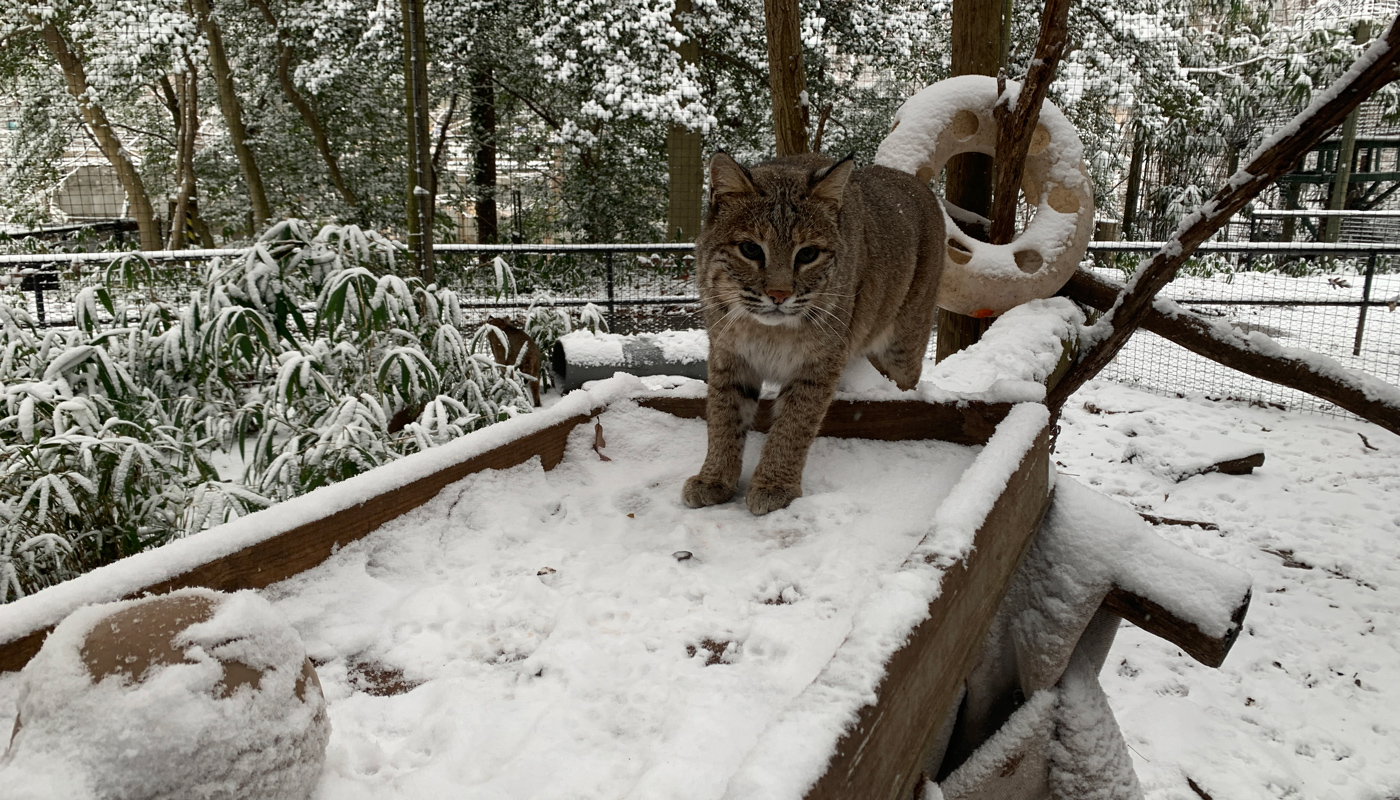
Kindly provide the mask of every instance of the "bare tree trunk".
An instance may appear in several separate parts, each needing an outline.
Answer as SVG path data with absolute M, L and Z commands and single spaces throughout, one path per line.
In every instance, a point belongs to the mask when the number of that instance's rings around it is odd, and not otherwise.
M 1345 210 L 1349 194 L 1359 114 L 1359 106 L 1348 114 L 1344 123 L 1338 150 L 1335 174 L 1328 205 L 1329 210 L 1340 211 Z M 1326 218 L 1323 241 L 1333 243 L 1339 241 L 1342 221 L 1338 215 Z M 1357 25 L 1352 36 L 1356 44 L 1365 44 L 1370 38 L 1370 23 L 1362 22 Z
M 434 283 L 432 246 L 433 242 L 434 198 L 429 188 L 433 182 L 433 169 L 429 128 L 430 98 L 427 80 L 427 54 L 423 0 L 401 0 L 404 41 L 406 107 L 409 168 L 407 192 L 407 205 L 409 249 L 414 254 L 418 275 L 428 284 Z
M 105 156 L 114 168 L 126 194 L 129 206 L 137 221 L 141 248 L 145 250 L 159 250 L 161 243 L 159 225 L 149 196 L 140 175 L 107 117 L 103 108 L 91 100 L 84 66 L 63 35 L 52 23 L 45 23 L 40 30 L 41 35 L 63 73 L 68 90 L 77 102 L 82 119 Z
M 1142 168 L 1145 156 L 1146 134 L 1142 125 L 1135 122 L 1133 144 L 1126 189 L 1122 224 L 1122 236 L 1124 240 L 1132 240 L 1138 233 L 1136 223 L 1141 187 Z
M 286 37 L 266 0 L 250 0 L 261 12 L 264 18 L 273 29 L 278 39 L 279 54 L 277 67 L 279 83 L 285 96 L 297 111 L 311 133 L 317 149 L 327 167 L 329 177 L 346 204 L 360 212 L 358 199 L 343 176 L 338 163 L 338 158 L 332 149 L 324 128 L 312 103 L 297 90 L 292 74 L 292 64 L 294 57 L 294 48 Z
M 1004 31 L 1007 26 L 1004 3 L 985 0 L 955 0 L 952 10 L 952 75 L 997 75 L 1004 62 L 1003 45 Z M 990 216 L 994 176 L 992 157 L 978 153 L 967 153 L 952 157 L 946 167 L 945 198 L 952 204 L 984 217 Z M 976 342 L 991 324 L 992 319 L 978 319 L 939 309 L 936 340 L 936 359 L 940 361 Z
M 669 179 L 667 225 L 665 237 L 666 241 L 694 241 L 700 229 L 704 171 L 702 160 L 702 138 L 699 131 L 694 131 L 673 122 L 668 128 L 667 141 L 668 173 Z M 699 43 L 687 36 L 677 48 L 682 64 L 697 64 L 699 59 Z M 693 12 L 693 0 L 676 0 L 671 23 L 684 35 L 684 27 L 681 16 Z
M 208 54 L 211 71 L 218 93 L 220 109 L 229 133 L 230 140 L 248 191 L 255 231 L 264 228 L 270 219 L 271 214 L 260 171 L 254 153 L 247 143 L 247 133 L 243 121 L 241 104 L 233 83 L 232 72 L 223 43 L 221 28 L 212 13 L 210 0 L 191 0 L 193 8 L 208 41 Z
M 175 90 L 179 112 L 177 130 L 176 177 L 177 193 L 170 221 L 168 249 L 175 250 L 186 249 L 190 241 L 189 232 L 191 225 L 191 201 L 195 194 L 194 153 L 199 122 L 198 117 L 198 77 L 193 64 L 186 61 L 187 71 L 177 79 Z
M 478 243 L 494 244 L 499 242 L 499 227 L 497 200 L 497 122 L 492 70 L 489 65 L 480 65 L 473 75 L 470 115 L 474 139 L 476 143 L 473 177 Z
M 808 152 L 807 139 L 807 108 L 800 36 L 800 16 L 797 0 L 764 0 L 770 86 L 778 156 L 794 155 Z

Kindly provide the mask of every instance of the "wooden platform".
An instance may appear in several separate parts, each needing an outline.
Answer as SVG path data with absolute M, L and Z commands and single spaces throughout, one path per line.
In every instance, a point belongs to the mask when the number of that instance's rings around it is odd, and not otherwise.
M 834 403 L 821 433 L 827 436 L 887 440 L 938 439 L 966 445 L 984 445 L 996 438 L 998 447 L 987 447 L 973 469 L 991 452 L 1018 454 L 1018 462 L 978 523 L 971 556 L 950 565 L 942 564 L 942 584 L 923 621 L 908 631 L 902 646 L 891 652 L 878 679 L 879 690 L 829 754 L 823 776 L 804 796 L 811 798 L 909 798 L 921 779 L 926 753 L 957 698 L 1011 577 L 1050 502 L 1050 431 L 1045 423 L 1030 431 L 1025 424 L 998 431 L 1013 407 L 1008 404 L 971 403 L 945 404 L 902 400 Z M 489 435 L 497 439 L 514 424 L 522 434 L 385 492 L 380 492 L 308 522 L 294 525 L 212 560 L 140 585 L 126 595 L 166 591 L 185 586 L 204 586 L 229 591 L 264 587 L 320 564 L 340 547 L 366 535 L 385 522 L 427 502 L 445 487 L 475 472 L 516 466 L 538 456 L 547 470 L 560 463 L 569 433 L 605 409 L 603 402 L 582 406 L 576 397 L 538 414 L 526 424 L 516 420 L 464 437 L 463 448 L 470 449 L 472 437 Z M 19 670 L 36 651 L 55 619 L 20 632 L 3 626 L 7 613 L 21 611 L 14 605 L 0 609 L 0 670 Z M 647 407 L 690 419 L 704 416 L 703 399 L 663 392 L 626 397 Z M 271 520 L 294 513 L 322 493 L 316 492 L 260 514 Z M 115 599 L 73 589 L 90 602 Z M 43 603 L 42 592 L 28 599 L 29 611 Z M 141 555 L 123 568 L 139 571 Z M 94 573 L 89 585 L 100 586 L 102 578 Z M 219 528 L 200 535 L 218 537 Z

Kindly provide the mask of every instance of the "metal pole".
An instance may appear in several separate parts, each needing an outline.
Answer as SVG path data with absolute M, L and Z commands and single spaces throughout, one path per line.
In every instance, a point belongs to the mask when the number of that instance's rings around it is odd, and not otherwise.
M 1373 252 L 1369 258 L 1363 287 L 1362 302 L 1359 312 L 1353 352 L 1353 356 L 1360 356 L 1364 333 L 1364 329 L 1370 301 L 1373 282 L 1377 261 L 1377 255 Z
M 43 292 L 42 282 L 38 273 L 33 276 L 33 288 L 35 299 L 35 304 L 36 314 L 40 327 L 46 327 L 46 311 Z
M 615 289 L 614 266 L 613 255 L 612 251 L 608 251 L 605 255 L 605 259 L 607 286 L 608 323 L 610 331 L 615 332 L 617 329 L 615 315 Z

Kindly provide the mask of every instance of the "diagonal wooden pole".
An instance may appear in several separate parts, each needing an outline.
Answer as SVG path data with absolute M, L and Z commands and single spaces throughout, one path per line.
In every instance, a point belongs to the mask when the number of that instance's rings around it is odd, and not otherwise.
M 1115 304 L 1090 330 L 1082 356 L 1048 396 L 1046 402 L 1053 414 L 1058 414 L 1069 396 L 1108 365 L 1151 311 L 1153 298 L 1174 276 L 1198 246 L 1216 232 L 1238 211 L 1265 188 L 1375 91 L 1400 77 L 1400 17 L 1395 18 L 1385 35 L 1372 44 L 1344 76 L 1313 100 L 1309 107 L 1265 141 L 1248 165 L 1237 171 L 1209 201 L 1182 221 L 1179 229 L 1156 254 L 1139 266 Z
M 990 214 L 991 226 L 990 241 L 994 244 L 1008 244 L 1015 236 L 1016 213 L 1027 154 L 1043 103 L 1067 44 L 1068 36 L 1068 15 L 1072 0 L 1047 0 L 1041 19 L 1040 33 L 1036 49 L 1013 108 L 1002 98 L 994 108 L 997 125 L 995 190 Z M 999 80 L 999 86 L 1004 92 L 1004 81 Z

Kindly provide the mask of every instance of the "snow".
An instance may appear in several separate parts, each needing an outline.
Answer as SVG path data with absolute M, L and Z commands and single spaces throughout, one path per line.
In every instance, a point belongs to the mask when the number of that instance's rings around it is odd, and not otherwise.
M 614 366 L 621 368 L 631 365 L 634 359 L 645 357 L 658 352 L 662 361 L 678 364 L 688 364 L 706 361 L 708 354 L 708 337 L 704 330 L 670 330 L 652 334 L 624 335 L 578 330 L 560 337 L 559 342 L 563 345 L 569 364 L 587 367 Z
M 23 723 L 0 767 L 7 798 L 98 798 L 257 797 L 272 800 L 298 800 L 315 784 L 329 732 L 322 698 L 314 684 L 299 684 L 306 655 L 298 636 L 266 601 L 251 591 L 223 596 L 206 589 L 190 589 L 176 594 L 208 598 L 214 602 L 213 617 L 188 627 L 175 638 L 185 661 L 151 667 L 138 677 L 110 674 L 95 683 L 85 655 L 89 634 L 115 613 L 141 605 L 142 600 L 85 607 L 69 616 L 46 640 L 45 647 L 12 682 L 18 683 L 17 700 Z M 225 664 L 238 662 L 258 672 L 255 683 L 226 692 Z
M 950 445 L 817 440 L 808 469 L 808 494 L 788 509 L 754 522 L 738 503 L 698 512 L 680 509 L 676 488 L 704 450 L 700 423 L 655 417 L 660 429 L 622 423 L 654 412 L 619 407 L 602 415 L 610 463 L 591 451 L 591 425 L 579 428 L 562 467 L 546 474 L 530 463 L 502 475 L 477 475 L 390 527 L 345 548 L 323 567 L 267 592 L 318 658 L 335 728 L 319 796 L 526 796 L 504 770 L 547 796 L 612 797 L 717 796 L 727 775 L 737 796 L 786 797 L 823 757 L 805 742 L 832 736 L 836 718 L 858 700 L 889 618 L 912 619 L 929 581 L 901 559 L 919 543 L 937 500 L 905 483 L 915 471 L 926 486 L 995 487 L 995 479 L 942 463 L 931 476 L 920 448 Z M 1196 800 L 1188 780 L 1214 797 L 1307 797 L 1370 800 L 1400 793 L 1394 712 L 1400 701 L 1400 516 L 1388 499 L 1400 492 L 1400 438 L 1364 422 L 1191 398 L 1167 398 L 1096 380 L 1076 394 L 1062 414 L 1056 452 L 1062 494 L 1080 483 L 1114 499 L 1125 524 L 1135 510 L 1219 527 L 1157 525 L 1148 534 L 1245 572 L 1253 578 L 1254 598 L 1243 632 L 1222 669 L 1204 668 L 1171 645 L 1127 625 L 1121 628 L 1099 681 L 1126 740 L 1144 795 L 1151 800 Z M 1170 466 L 1190 437 L 1207 435 L 1259 446 L 1269 459 L 1251 475 L 1196 474 L 1179 481 Z M 601 398 L 671 384 L 694 396 L 699 382 L 621 378 L 556 401 L 535 421 L 563 418 Z M 390 697 L 366 692 L 365 661 L 393 667 L 414 690 Z M 0 675 L 0 731 L 13 719 L 19 679 Z M 823 666 L 841 642 L 858 633 L 850 658 Z M 865 602 L 840 609 L 836 601 L 847 590 Z M 610 690 L 597 682 L 610 669 L 623 678 Z M 876 510 L 896 523 L 873 531 Z M 1219 608 L 1182 611 L 1204 619 Z M 762 436 L 749 441 L 751 465 Z
M 997 402 L 1039 402 L 1045 399 L 1045 382 L 1059 364 L 1066 342 L 1075 342 L 1084 320 L 1083 314 L 1073 302 L 1064 297 L 1030 301 L 1009 311 L 997 320 L 977 343 L 947 358 L 925 374 L 926 385 L 920 387 L 928 399 L 937 400 L 952 396 L 958 399 Z
M 360 505 L 364 498 L 398 488 L 457 463 L 574 416 L 590 414 L 614 398 L 643 389 L 637 378 L 622 376 L 613 380 L 600 382 L 590 391 L 572 393 L 542 412 L 518 416 L 439 447 L 414 454 L 355 477 L 235 520 L 195 536 L 180 539 L 136 558 L 125 559 L 0 607 L 0 641 L 8 641 L 33 630 L 55 624 L 84 604 L 113 601 L 144 587 L 173 577 L 209 561 L 240 550 L 307 523 Z
M 1162 398 L 1108 382 L 1091 382 L 1066 405 L 1056 455 L 1061 471 L 1126 504 L 1158 516 L 1212 523 L 1220 530 L 1164 525 L 1154 531 L 1178 546 L 1244 570 L 1254 578 L 1254 596 L 1241 637 L 1219 671 L 1199 665 L 1171 645 L 1128 625 L 1121 629 L 1100 678 L 1126 739 L 1148 800 L 1196 800 L 1188 778 L 1212 797 L 1284 797 L 1370 800 L 1400 794 L 1400 757 L 1393 745 L 1400 733 L 1393 716 L 1400 700 L 1400 521 L 1391 499 L 1400 491 L 1400 438 L 1368 423 L 1197 398 Z M 1142 462 L 1125 460 L 1127 447 L 1170 449 L 1174 440 L 1195 431 L 1245 439 L 1264 447 L 1269 459 L 1250 476 L 1200 475 L 1179 483 Z
M 697 468 L 705 439 L 704 424 L 620 402 L 601 415 L 608 462 L 593 452 L 593 426 L 579 426 L 560 467 L 544 473 L 536 461 L 507 471 L 479 473 L 445 490 L 436 500 L 342 550 L 323 566 L 267 590 L 277 607 L 301 632 L 323 675 L 335 729 L 319 797 L 718 797 L 745 754 L 773 738 L 764 729 L 816 680 L 822 685 L 822 725 L 803 730 L 812 768 L 874 686 L 841 684 L 822 675 L 838 646 L 878 665 L 903 638 L 888 633 L 911 616 L 889 617 L 886 599 L 901 564 L 924 536 L 936 508 L 977 450 L 940 442 L 885 443 L 822 439 L 814 446 L 804 480 L 806 494 L 787 509 L 755 519 L 739 501 L 697 513 L 681 505 L 678 486 Z M 400 672 L 413 691 L 389 698 L 356 692 L 355 665 L 366 661 Z M 765 437 L 755 434 L 748 444 L 751 467 Z

